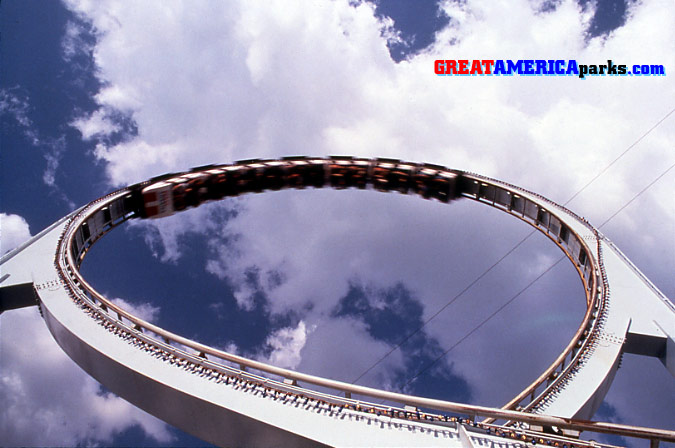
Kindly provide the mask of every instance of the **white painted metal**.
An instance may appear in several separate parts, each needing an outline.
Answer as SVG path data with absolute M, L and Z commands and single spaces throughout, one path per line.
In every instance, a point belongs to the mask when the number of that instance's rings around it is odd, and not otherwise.
M 569 420 L 573 417 L 590 418 L 604 396 L 617 369 L 626 337 L 647 337 L 664 345 L 662 359 L 672 373 L 675 317 L 673 305 L 609 241 L 581 217 L 535 194 L 493 179 L 467 173 L 477 189 L 464 195 L 519 217 L 553 239 L 576 265 L 587 293 L 588 312 L 569 346 L 546 372 L 502 410 L 403 395 L 342 383 L 270 366 L 207 347 L 172 334 L 139 319 L 111 303 L 94 291 L 76 271 L 88 245 L 128 217 L 121 218 L 121 199 L 129 193 L 125 189 L 94 202 L 81 211 L 55 223 L 23 247 L 0 259 L 0 286 L 34 283 L 45 321 L 58 343 L 81 367 L 114 392 L 160 418 L 207 441 L 220 445 L 249 446 L 365 446 L 465 446 L 498 444 L 507 446 L 520 443 L 512 437 L 541 438 L 568 444 L 575 443 L 552 436 L 481 424 L 467 426 L 427 413 L 404 412 L 405 405 L 504 420 L 526 422 L 533 425 L 598 431 L 675 441 L 675 432 Z M 402 404 L 400 408 L 387 408 L 344 397 L 366 396 Z M 113 223 L 106 223 L 100 211 L 104 207 L 114 210 Z M 560 230 L 561 222 L 575 236 L 566 243 Z M 88 240 L 76 232 L 87 221 L 91 235 Z M 334 390 L 333 395 L 306 388 L 308 384 Z M 527 200 L 522 208 L 509 198 L 516 196 Z M 523 406 L 527 412 L 514 412 L 515 406 Z

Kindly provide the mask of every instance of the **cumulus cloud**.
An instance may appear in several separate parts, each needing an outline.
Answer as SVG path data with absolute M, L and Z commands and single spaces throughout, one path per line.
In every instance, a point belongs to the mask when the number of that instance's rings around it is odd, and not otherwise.
M 31 237 L 29 226 L 23 217 L 12 214 L 0 213 L 0 255 L 5 253 L 26 241 Z
M 397 65 L 390 59 L 371 7 L 366 3 L 353 7 L 337 2 L 326 5 L 269 4 L 224 9 L 200 3 L 174 11 L 173 19 L 163 20 L 149 4 L 135 9 L 85 2 L 72 7 L 90 18 L 99 35 L 95 56 L 105 86 L 96 97 L 101 107 L 127 111 L 139 126 L 139 137 L 113 146 L 99 145 L 96 155 L 107 162 L 112 184 L 130 183 L 159 173 L 220 160 L 296 153 L 378 155 L 432 161 L 513 180 L 560 200 L 565 200 L 669 109 L 658 94 L 668 88 L 670 77 L 608 77 L 580 80 L 575 77 L 438 78 L 430 72 L 434 58 L 489 54 L 498 57 L 570 57 L 582 63 L 603 63 L 609 56 L 619 63 L 654 62 L 672 66 L 670 19 L 655 0 L 652 7 L 632 5 L 626 25 L 605 36 L 588 40 L 586 32 L 592 13 L 567 0 L 544 12 L 530 2 L 480 4 L 447 2 L 444 8 L 452 24 L 437 34 L 437 42 L 423 54 Z M 634 187 L 636 163 L 625 163 L 614 169 L 612 182 L 603 182 L 602 196 L 607 209 L 617 208 Z M 639 166 L 645 173 L 658 174 L 647 168 L 669 162 L 668 127 L 662 126 L 640 150 Z M 581 209 L 592 211 L 594 198 L 587 194 L 575 201 Z M 163 35 L 181 36 L 180 45 L 164 48 Z M 196 15 L 206 17 L 198 33 L 191 33 Z M 88 118 L 95 123 L 101 115 L 101 109 Z M 133 45 L 141 37 L 145 45 Z M 672 219 L 672 207 L 665 211 Z
M 113 123 L 103 110 L 99 109 L 85 118 L 77 118 L 72 124 L 72 126 L 79 130 L 84 140 L 89 140 L 100 135 L 108 135 L 119 130 L 119 127 L 114 123 Z
M 305 321 L 300 321 L 295 328 L 290 327 L 286 327 L 276 331 L 268 337 L 266 343 L 272 350 L 269 356 L 268 362 L 274 365 L 291 369 L 295 369 L 301 360 L 301 351 L 306 344 L 308 333 L 312 332 L 315 328 L 307 328 Z
M 61 41 L 62 53 L 64 60 L 70 63 L 74 62 L 77 56 L 87 54 L 93 50 L 93 46 L 89 37 L 89 30 L 85 27 L 83 22 L 74 20 L 69 20 L 66 24 L 65 33 Z
M 3 404 L 0 414 L 0 436 L 5 446 L 73 446 L 79 444 L 87 445 L 111 442 L 114 435 L 132 427 L 140 427 L 147 436 L 161 442 L 169 442 L 173 437 L 165 424 L 110 393 L 103 391 L 100 385 L 74 363 L 55 342 L 36 309 L 32 307 L 4 312 L 0 316 L 0 399 Z M 29 226 L 21 216 L 1 213 L 0 220 L 2 251 L 12 248 L 30 238 Z M 118 304 L 132 310 L 149 321 L 156 317 L 158 309 L 150 305 L 132 306 L 122 300 L 116 300 Z
M 154 256 L 165 263 L 176 263 L 181 255 L 181 238 L 189 233 L 193 233 L 205 235 L 215 232 L 221 227 L 221 222 L 225 220 L 227 216 L 235 215 L 239 207 L 237 203 L 231 204 L 211 203 L 196 209 L 192 209 L 187 213 L 180 215 L 174 215 L 161 221 L 138 221 L 129 223 L 132 228 L 136 228 L 143 233 L 145 241 L 151 249 Z
M 369 335 L 364 323 L 357 319 L 351 318 L 341 318 L 320 321 L 316 323 L 312 333 L 312 337 L 308 338 L 300 353 L 301 359 L 298 369 L 312 374 L 343 381 L 352 379 L 368 367 L 373 357 L 380 356 L 388 351 L 389 347 L 386 343 L 373 340 Z M 392 389 L 393 375 L 393 369 L 398 368 L 404 363 L 401 354 L 396 354 L 384 364 L 384 369 L 380 370 L 375 378 L 370 379 L 366 384 L 388 389 Z M 330 356 L 325 355 L 330 352 Z
M 113 303 L 134 315 L 148 322 L 155 323 L 160 313 L 160 308 L 149 303 L 141 303 L 136 305 L 132 304 L 125 300 L 120 298 L 116 298 L 112 299 Z
M 554 3 L 520 0 L 511 2 L 442 2 L 449 25 L 437 33 L 435 43 L 420 54 L 395 64 L 386 47 L 388 21 L 378 19 L 371 4 L 350 2 L 282 2 L 221 4 L 200 2 L 154 5 L 147 1 L 132 8 L 117 2 L 70 1 L 70 7 L 91 23 L 98 37 L 94 53 L 102 88 L 95 98 L 101 108 L 76 123 L 86 137 L 97 141 L 96 156 L 106 163 L 111 185 L 128 184 L 158 174 L 207 163 L 293 154 L 351 154 L 433 162 L 502 178 L 564 203 L 673 107 L 666 92 L 673 91 L 673 77 L 437 77 L 433 72 L 434 59 L 489 58 L 518 59 L 575 59 L 580 63 L 664 64 L 667 71 L 675 67 L 675 12 L 667 0 L 653 0 L 631 3 L 624 26 L 592 39 L 587 31 L 594 11 L 569 0 Z M 252 295 L 262 293 L 272 314 L 303 309 L 305 325 L 317 325 L 311 333 L 294 328 L 270 337 L 284 362 L 313 371 L 352 374 L 385 353 L 387 344 L 369 334 L 363 320 L 330 317 L 354 279 L 376 290 L 403 283 L 422 306 L 425 321 L 527 233 L 523 225 L 492 210 L 461 202 L 448 207 L 396 195 L 383 197 L 370 192 L 277 192 L 233 201 L 220 208 L 200 209 L 152 225 L 147 241 L 162 261 L 175 262 L 180 256 L 180 237 L 191 232 L 203 233 L 211 242 L 204 268 L 231 284 L 241 308 L 253 308 Z M 574 273 L 569 269 L 537 289 L 531 290 L 494 320 L 491 335 L 480 333 L 454 350 L 452 367 L 467 377 L 477 400 L 498 405 L 540 372 L 581 318 L 583 295 L 577 286 L 566 287 Z M 428 336 L 448 348 L 545 269 L 558 253 L 542 238 L 534 239 L 428 326 Z M 603 230 L 644 263 L 647 274 L 674 296 L 672 242 L 662 237 L 672 233 L 675 210 L 666 198 L 672 196 L 672 172 Z M 596 224 L 602 222 L 672 163 L 672 142 L 675 137 L 671 116 L 569 205 Z M 113 145 L 103 137 L 114 130 L 103 119 L 111 109 L 127 115 L 137 125 L 137 135 Z M 336 357 L 324 357 L 340 335 L 362 348 L 348 370 Z M 405 363 L 397 351 L 374 376 Z M 496 360 L 514 365 L 509 371 L 491 368 Z M 539 317 L 513 326 L 535 310 Z M 528 346 L 517 356 L 528 361 L 511 361 L 520 346 Z M 543 319 L 553 309 L 560 319 Z M 542 346 L 529 344 L 535 333 Z
M 605 412 L 601 409 L 598 417 L 613 421 L 638 425 L 663 428 L 675 430 L 675 423 L 672 418 L 672 397 L 675 396 L 675 382 L 672 375 L 665 369 L 659 360 L 635 355 L 624 355 L 621 365 L 614 382 L 605 400 L 613 412 Z
M 92 445 L 110 443 L 114 435 L 129 428 L 138 427 L 150 438 L 167 444 L 173 437 L 165 424 L 110 393 L 103 391 L 98 383 L 76 365 L 55 343 L 35 308 L 7 311 L 0 316 L 0 361 L 3 367 L 0 376 L 0 395 L 3 405 L 0 415 L 0 435 L 5 446 L 74 446 L 78 444 Z

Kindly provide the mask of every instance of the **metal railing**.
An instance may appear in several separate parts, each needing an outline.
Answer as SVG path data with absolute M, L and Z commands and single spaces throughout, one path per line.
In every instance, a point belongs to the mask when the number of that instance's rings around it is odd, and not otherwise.
M 497 428 L 489 424 L 497 419 L 550 427 L 566 428 L 578 431 L 583 430 L 658 440 L 675 441 L 675 432 L 607 423 L 584 421 L 451 402 L 396 393 L 332 380 L 278 367 L 222 351 L 169 332 L 126 311 L 99 294 L 79 273 L 80 262 L 94 243 L 117 225 L 136 216 L 130 213 L 115 222 L 107 222 L 73 252 L 75 235 L 85 221 L 91 218 L 106 205 L 122 200 L 130 191 L 123 189 L 94 201 L 73 215 L 60 240 L 55 264 L 70 296 L 89 314 L 121 337 L 134 341 L 167 360 L 177 359 L 209 371 L 209 375 L 235 377 L 285 393 L 292 393 L 371 413 L 384 412 L 391 416 L 402 418 L 425 416 L 424 422 L 447 423 L 447 418 L 409 410 L 405 406 L 467 415 L 472 422 L 477 416 L 489 418 L 485 423 L 471 423 L 482 429 Z M 568 248 L 533 219 L 517 213 L 493 200 L 491 205 L 518 217 L 548 236 L 562 249 L 575 266 L 584 284 L 588 307 L 582 323 L 569 344 L 548 369 L 505 407 L 516 407 L 529 398 L 529 408 L 543 400 L 561 384 L 562 378 L 571 374 L 592 338 L 588 337 L 594 331 L 599 320 L 597 312 L 602 305 L 605 288 L 597 286 L 597 276 L 603 269 L 582 237 L 573 232 L 586 254 L 586 263 L 592 263 L 590 277 L 588 283 L 577 256 L 569 252 Z M 405 408 L 383 406 L 351 399 L 352 394 L 401 404 Z M 341 393 L 343 397 L 324 393 L 298 386 L 298 382 L 326 388 Z M 475 175 L 470 175 L 500 188 L 507 188 L 506 184 Z M 278 380 L 253 374 L 249 369 L 276 376 Z M 512 193 L 531 193 L 521 189 L 512 189 Z M 549 382 L 540 394 L 535 394 L 545 382 Z M 473 199 L 486 203 L 477 193 Z

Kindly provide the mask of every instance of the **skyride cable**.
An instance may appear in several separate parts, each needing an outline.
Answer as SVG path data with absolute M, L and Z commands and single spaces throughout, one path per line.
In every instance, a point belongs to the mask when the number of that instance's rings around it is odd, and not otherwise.
M 566 257 L 562 256 L 556 262 L 551 265 L 496 310 L 476 326 L 468 333 L 446 350 L 433 361 L 423 368 L 404 384 L 403 388 L 407 387 L 419 377 L 427 371 L 450 352 L 494 317 L 498 314 L 535 283 L 549 272 Z M 608 223 L 629 205 L 657 182 L 675 167 L 675 162 L 652 181 L 601 224 L 598 228 L 599 229 Z
M 410 333 L 351 382 L 355 384 L 376 367 L 390 355 L 423 329 L 428 324 L 470 289 L 490 272 L 534 234 L 537 230 L 532 230 L 494 263 L 439 309 L 416 329 Z M 563 205 L 564 207 L 568 204 L 606 172 L 613 165 L 622 158 L 634 148 L 645 138 L 675 112 L 675 108 L 673 108 L 614 159 L 580 189 L 571 196 Z M 628 202 L 606 221 L 601 224 L 598 228 L 602 227 L 640 195 L 650 187 L 669 171 L 674 166 L 671 166 L 644 189 Z M 506 303 L 501 309 L 517 297 L 560 261 L 559 259 L 557 262 L 529 284 Z M 473 330 L 431 364 L 434 365 L 436 362 L 477 329 L 475 327 Z M 421 374 L 421 371 L 413 379 L 406 383 L 406 386 Z M 479 323 L 479 327 L 483 325 L 486 321 Z M 429 368 L 424 368 L 424 372 Z M 489 320 L 493 315 L 486 319 Z

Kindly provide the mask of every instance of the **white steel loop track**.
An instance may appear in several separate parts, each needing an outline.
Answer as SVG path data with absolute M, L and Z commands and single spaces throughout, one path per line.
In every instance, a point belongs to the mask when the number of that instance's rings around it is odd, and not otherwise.
M 327 379 L 277 367 L 210 347 L 169 332 L 132 314 L 101 295 L 78 272 L 82 260 L 95 242 L 115 227 L 130 219 L 144 216 L 140 190 L 169 178 L 185 175 L 180 173 L 119 190 L 92 202 L 73 214 L 62 228 L 54 263 L 60 285 L 76 306 L 101 328 L 122 342 L 160 363 L 189 373 L 222 388 L 235 388 L 278 403 L 295 403 L 330 416 L 359 415 L 426 431 L 443 431 L 453 427 L 458 435 L 463 422 L 475 436 L 506 438 L 513 441 L 540 441 L 559 446 L 587 446 L 584 441 L 572 441 L 562 436 L 585 430 L 675 442 L 675 432 L 587 421 L 600 404 L 616 370 L 621 353 L 623 319 L 609 317 L 610 288 L 604 263 L 605 238 L 583 218 L 533 192 L 491 178 L 436 166 L 381 159 L 370 160 L 341 157 L 243 161 L 232 165 L 210 166 L 190 172 L 207 176 L 224 169 L 233 176 L 255 169 L 256 191 L 310 187 L 302 182 L 292 184 L 288 173 L 295 165 L 308 163 L 321 168 L 325 178 L 310 185 L 344 188 L 349 186 L 427 195 L 409 179 L 405 185 L 390 181 L 402 166 L 414 174 L 420 170 L 451 183 L 451 195 L 438 197 L 444 202 L 459 196 L 491 206 L 520 219 L 548 237 L 561 249 L 577 270 L 585 291 L 587 308 L 582 321 L 566 348 L 536 380 L 501 409 L 469 405 L 390 392 Z M 227 435 L 220 438 L 201 428 L 199 421 L 181 426 L 180 418 L 130 391 L 134 376 L 124 383 L 94 365 L 89 358 L 114 359 L 100 348 L 88 355 L 77 343 L 89 344 L 68 332 L 68 325 L 49 310 L 48 301 L 41 300 L 41 285 L 36 287 L 42 312 L 57 340 L 71 357 L 111 390 L 152 413 L 213 443 L 242 445 L 240 436 Z M 271 418 L 266 424 L 300 437 L 292 443 L 350 444 L 349 438 L 321 438 L 310 430 L 304 434 L 300 426 L 287 427 Z M 342 182 L 349 172 L 353 165 L 363 176 L 351 184 Z M 109 367 L 125 373 L 126 363 L 118 361 Z M 603 358 L 614 356 L 609 362 L 592 362 L 601 351 Z M 379 405 L 367 401 L 383 400 L 399 405 Z M 146 372 L 142 381 L 161 382 Z M 464 419 L 443 414 L 448 412 L 463 415 Z M 180 390 L 179 386 L 161 383 L 167 387 Z M 554 427 L 559 429 L 558 436 L 550 432 Z M 481 423 L 476 422 L 476 417 L 487 418 Z M 235 193 L 247 192 L 245 186 Z M 600 379 L 589 383 L 589 377 Z M 661 294 L 664 303 L 671 303 Z

